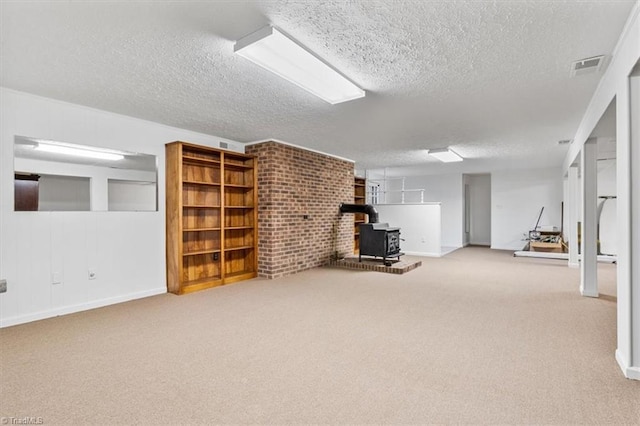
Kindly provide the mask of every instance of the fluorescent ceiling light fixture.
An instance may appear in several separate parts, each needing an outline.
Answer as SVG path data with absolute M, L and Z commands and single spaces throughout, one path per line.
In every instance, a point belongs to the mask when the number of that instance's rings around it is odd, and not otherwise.
M 267 26 L 237 41 L 234 47 L 234 52 L 308 91 L 331 104 L 335 104 L 363 97 L 367 93 L 304 47 L 277 29 L 271 26 Z
M 101 151 L 97 150 L 93 150 L 70 147 L 71 146 L 57 145 L 44 143 L 40 142 L 35 148 L 36 150 L 40 151 L 60 154 L 79 157 L 115 161 L 124 159 L 124 155 Z
M 449 148 L 440 148 L 438 149 L 432 149 L 428 150 L 428 154 L 443 162 L 459 162 L 463 161 L 463 158 Z

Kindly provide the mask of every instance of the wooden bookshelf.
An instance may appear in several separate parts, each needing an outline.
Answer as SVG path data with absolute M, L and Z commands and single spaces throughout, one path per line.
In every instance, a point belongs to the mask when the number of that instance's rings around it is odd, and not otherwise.
M 366 204 L 366 178 L 356 177 L 354 179 L 354 204 Z M 354 216 L 354 253 L 358 254 L 359 250 L 359 225 L 366 222 L 366 214 L 362 213 L 355 213 Z
M 257 273 L 257 183 L 256 160 L 253 156 L 180 142 L 173 142 L 166 145 L 167 282 L 168 292 L 182 294 L 255 277 Z

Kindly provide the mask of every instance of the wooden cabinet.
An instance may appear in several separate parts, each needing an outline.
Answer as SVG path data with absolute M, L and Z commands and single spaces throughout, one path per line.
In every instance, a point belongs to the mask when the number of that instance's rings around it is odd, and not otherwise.
M 40 176 L 35 174 L 26 174 L 16 173 L 14 176 L 14 211 L 38 211 L 39 207 L 39 182 Z
M 366 204 L 366 178 L 354 177 L 354 204 Z M 359 225 L 366 222 L 366 214 L 362 213 L 354 213 L 354 253 L 359 253 Z
M 167 282 L 168 291 L 177 294 L 181 294 L 255 277 L 257 273 L 257 183 L 256 160 L 253 156 L 205 147 L 183 142 L 173 142 L 166 145 Z

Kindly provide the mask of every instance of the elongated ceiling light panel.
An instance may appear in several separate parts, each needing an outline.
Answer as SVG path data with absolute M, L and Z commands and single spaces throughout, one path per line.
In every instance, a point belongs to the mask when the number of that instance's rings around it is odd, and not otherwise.
M 291 82 L 330 103 L 335 104 L 363 97 L 367 93 L 320 59 L 307 49 L 272 26 L 267 26 L 237 41 L 234 47 L 234 52 Z
M 463 161 L 463 158 L 458 155 L 458 154 L 447 148 L 442 148 L 438 149 L 429 149 L 428 154 L 443 162 L 458 162 Z
M 94 150 L 82 149 L 61 145 L 39 143 L 35 149 L 41 151 L 66 155 L 79 157 L 100 159 L 113 161 L 122 160 L 124 155 Z

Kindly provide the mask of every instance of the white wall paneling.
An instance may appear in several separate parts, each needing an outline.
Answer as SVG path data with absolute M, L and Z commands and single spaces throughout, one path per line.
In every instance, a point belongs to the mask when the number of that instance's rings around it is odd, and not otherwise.
M 0 109 L 2 124 L 0 134 L 0 277 L 8 280 L 8 291 L 0 295 L 0 326 L 6 326 L 166 292 L 165 269 L 164 144 L 178 139 L 218 148 L 221 140 L 237 151 L 243 151 L 242 143 L 189 131 L 1 88 Z M 13 144 L 15 135 L 63 141 L 156 155 L 158 159 L 158 212 L 13 212 Z M 96 272 L 95 279 L 89 281 L 88 270 Z

